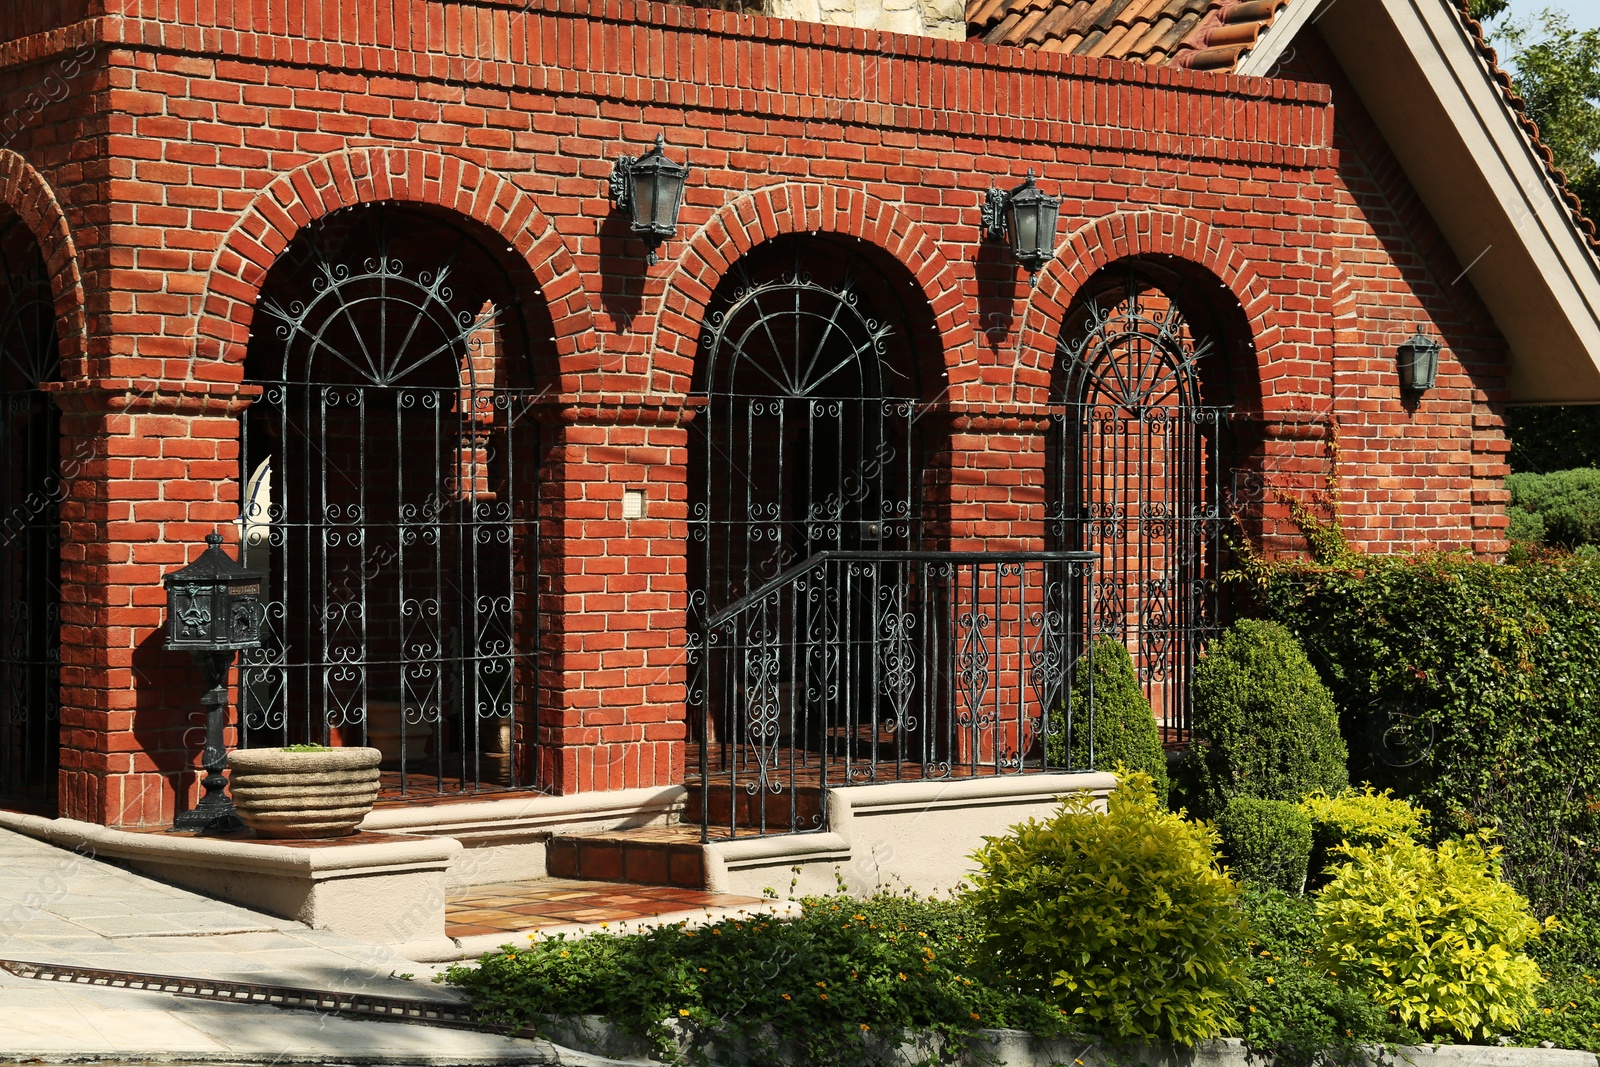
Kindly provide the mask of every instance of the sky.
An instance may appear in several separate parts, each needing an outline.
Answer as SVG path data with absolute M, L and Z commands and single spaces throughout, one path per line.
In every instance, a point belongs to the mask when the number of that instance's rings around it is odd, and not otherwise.
M 1515 68 L 1504 48 L 1495 41 L 1496 27 L 1505 23 L 1508 18 L 1520 22 L 1528 22 L 1533 17 L 1547 8 L 1564 11 L 1568 16 L 1569 24 L 1579 30 L 1600 28 L 1600 0 L 1511 0 L 1506 11 L 1488 23 L 1485 28 L 1491 43 L 1496 44 L 1500 63 L 1503 67 L 1514 74 Z

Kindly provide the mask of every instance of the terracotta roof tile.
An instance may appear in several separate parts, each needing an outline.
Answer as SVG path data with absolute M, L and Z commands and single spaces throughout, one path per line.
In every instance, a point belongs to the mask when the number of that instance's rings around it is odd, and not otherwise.
M 969 0 L 967 7 L 968 34 L 987 43 L 1031 46 L 1047 51 L 1138 60 L 1150 63 L 1183 62 L 1183 54 L 1241 43 L 1253 43 L 1259 31 L 1288 0 Z M 1205 38 L 1213 26 L 1223 39 L 1212 41 Z M 1028 17 L 1043 10 L 1049 17 Z
M 1291 0 L 967 0 L 966 14 L 969 36 L 990 44 L 1029 46 L 1050 52 L 1125 59 L 1205 70 L 1232 71 Z M 1510 77 L 1499 67 L 1494 49 L 1487 44 L 1480 24 L 1468 15 L 1467 0 L 1442 0 L 1456 8 L 1478 50 L 1549 172 L 1569 210 L 1592 245 L 1600 249 L 1600 235 L 1567 185 L 1565 174 L 1557 167 L 1534 122 L 1526 116 L 1524 101 L 1515 94 Z

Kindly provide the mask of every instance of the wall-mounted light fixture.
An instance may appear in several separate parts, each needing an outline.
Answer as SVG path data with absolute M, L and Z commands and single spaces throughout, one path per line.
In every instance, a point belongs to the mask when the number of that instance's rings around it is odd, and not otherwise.
M 655 247 L 675 234 L 689 168 L 665 156 L 664 135 L 658 134 L 657 142 L 651 150 L 639 158 L 623 156 L 617 160 L 609 180 L 610 195 L 616 209 L 629 212 L 631 232 L 643 239 L 647 248 L 646 264 L 653 265 L 658 262 Z
M 1030 284 L 1037 285 L 1037 272 L 1054 257 L 1061 198 L 1048 196 L 1035 185 L 1033 173 L 1030 168 L 1024 182 L 1008 193 L 992 187 L 988 191 L 982 210 L 982 220 L 986 239 L 1007 240 L 1016 259 L 1030 274 Z
M 1414 394 L 1421 394 L 1435 386 L 1440 348 L 1440 342 L 1429 337 L 1419 328 L 1412 336 L 1398 346 L 1397 357 L 1400 382 L 1403 391 Z

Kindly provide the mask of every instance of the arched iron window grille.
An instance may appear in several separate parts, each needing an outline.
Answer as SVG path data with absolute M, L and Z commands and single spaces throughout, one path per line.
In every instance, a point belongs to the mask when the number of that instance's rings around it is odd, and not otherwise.
M 749 592 L 822 549 L 914 548 L 922 539 L 920 459 L 916 427 L 922 391 L 915 347 L 927 331 L 874 263 L 846 246 L 823 240 L 779 240 L 737 264 L 713 297 L 702 336 L 695 391 L 707 399 L 697 430 L 691 531 L 702 567 L 697 587 L 712 612 Z
M 35 241 L 14 218 L 0 227 L 0 275 L 6 288 L 0 299 L 0 364 L 4 374 L 0 405 L 0 438 L 5 452 L 0 467 L 0 600 L 4 629 L 0 649 L 0 805 L 55 814 L 59 757 L 59 605 L 61 468 L 59 410 L 40 384 L 59 380 L 59 352 L 54 304 L 45 264 Z
M 1189 680 L 1201 649 L 1219 627 L 1222 609 L 1218 586 L 1229 519 L 1224 494 L 1231 467 L 1231 401 L 1226 353 L 1205 302 L 1212 298 L 1175 271 L 1138 261 L 1111 265 L 1092 278 L 1066 317 L 1058 343 L 1047 478 L 1047 527 L 1053 547 L 1097 552 L 1094 630 L 1120 639 L 1132 654 L 1141 682 L 1168 740 L 1184 739 L 1190 727 Z
M 244 745 L 302 742 L 373 745 L 384 751 L 385 791 L 403 796 L 524 786 L 532 782 L 537 689 L 538 473 L 541 457 L 535 407 L 543 394 L 533 368 L 549 356 L 547 312 L 521 297 L 535 288 L 531 275 L 511 269 L 468 224 L 393 205 L 337 211 L 308 229 L 272 269 L 258 306 L 245 368 L 264 393 L 246 414 L 243 437 L 241 537 L 248 563 L 269 573 L 265 646 L 242 657 L 240 710 Z

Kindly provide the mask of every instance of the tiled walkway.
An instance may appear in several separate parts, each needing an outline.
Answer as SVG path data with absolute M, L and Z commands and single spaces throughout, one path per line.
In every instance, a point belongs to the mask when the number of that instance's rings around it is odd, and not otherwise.
M 758 909 L 771 903 L 758 898 L 655 885 L 641 885 L 562 879 L 544 879 L 475 886 L 452 893 L 446 905 L 447 935 L 456 938 L 603 922 L 621 922 L 711 910 Z

